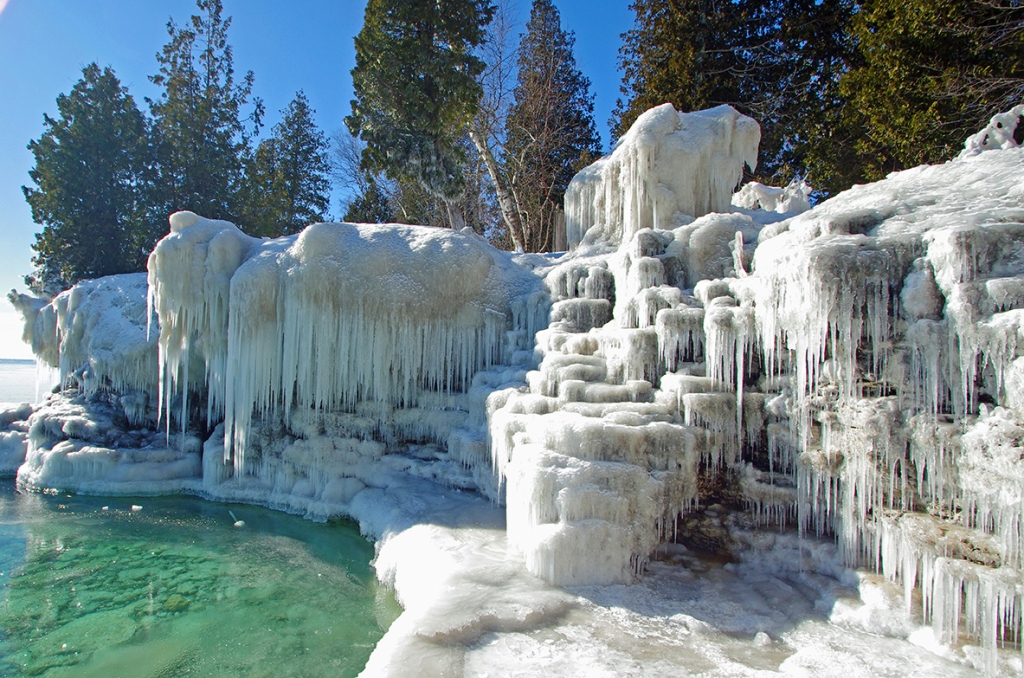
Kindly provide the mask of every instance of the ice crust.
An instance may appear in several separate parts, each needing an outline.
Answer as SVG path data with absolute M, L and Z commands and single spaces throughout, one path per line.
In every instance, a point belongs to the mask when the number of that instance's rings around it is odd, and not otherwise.
M 377 575 L 395 590 L 405 610 L 373 654 L 364 675 L 482 675 L 492 669 L 524 676 L 585 668 L 596 675 L 839 675 L 1019 674 L 1024 555 L 1024 359 L 1017 353 L 1024 312 L 1024 152 L 1012 138 L 1021 110 L 997 116 L 952 163 L 917 168 L 847 191 L 807 211 L 805 186 L 745 188 L 730 199 L 744 164 L 754 166 L 757 124 L 726 107 L 684 116 L 664 105 L 645 113 L 609 156 L 577 175 L 566 198 L 573 251 L 561 256 L 507 255 L 467 233 L 394 225 L 316 224 L 291 237 L 257 241 L 227 223 L 179 212 L 150 258 L 149 283 L 125 276 L 83 283 L 48 304 L 17 296 L 36 354 L 60 369 L 66 390 L 38 408 L 1 415 L 0 463 L 20 464 L 19 486 L 110 493 L 194 492 L 213 499 L 257 503 L 319 519 L 350 515 L 377 544 Z

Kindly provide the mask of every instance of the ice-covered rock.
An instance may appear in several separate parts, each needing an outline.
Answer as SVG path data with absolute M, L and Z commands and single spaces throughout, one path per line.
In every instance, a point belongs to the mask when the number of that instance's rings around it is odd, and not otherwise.
M 190 215 L 186 224 L 179 213 L 172 218 L 172 233 L 159 242 L 150 258 L 150 300 L 160 324 L 162 396 L 166 404 L 175 392 L 187 393 L 189 382 L 178 376 L 191 356 L 204 361 L 209 420 L 226 419 L 224 453 L 238 475 L 244 471 L 252 415 L 308 418 L 308 413 L 370 409 L 371 429 L 362 435 L 386 435 L 379 410 L 401 409 L 399 425 L 411 439 L 445 439 L 452 428 L 449 411 L 461 409 L 448 395 L 467 391 L 475 373 L 512 356 L 517 347 L 507 334 L 516 330 L 513 304 L 537 287 L 536 278 L 513 264 L 509 257 L 474 236 L 440 229 L 404 225 L 314 224 L 295 237 L 266 241 L 250 240 L 228 222 L 214 222 Z
M 155 337 L 146 338 L 146 305 L 147 283 L 145 274 L 125 274 L 83 281 L 57 296 L 49 303 L 12 291 L 8 298 L 25 320 L 24 338 L 40 361 L 59 370 L 61 384 L 73 383 L 90 393 L 100 389 L 127 390 L 135 389 L 152 391 L 156 378 L 155 368 L 157 355 Z
M 640 228 L 666 229 L 679 225 L 680 221 L 714 212 L 727 212 L 732 194 L 741 179 L 744 166 L 756 168 L 760 129 L 756 122 L 727 106 L 689 113 L 679 113 L 668 103 L 644 112 L 619 140 L 611 154 L 584 169 L 574 177 L 567 189 L 565 197 L 567 239 L 570 248 L 576 247 L 588 232 L 594 237 L 600 236 L 616 244 L 628 241 Z

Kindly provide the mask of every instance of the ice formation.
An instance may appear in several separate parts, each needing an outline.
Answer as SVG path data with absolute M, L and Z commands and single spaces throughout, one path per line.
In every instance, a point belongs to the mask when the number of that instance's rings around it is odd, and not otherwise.
M 617 244 L 627 241 L 642 228 L 664 229 L 678 224 L 679 220 L 728 211 L 732 194 L 741 180 L 744 165 L 755 168 L 761 128 L 755 121 L 726 106 L 684 114 L 676 111 L 671 104 L 664 104 L 644 112 L 622 137 L 611 154 L 586 168 L 574 177 L 566 191 L 565 202 L 567 239 L 571 249 L 588 233 Z
M 738 212 L 669 217 L 652 196 L 668 195 L 654 161 L 634 176 L 622 169 L 655 147 L 654 121 L 670 112 L 660 107 L 643 118 L 612 155 L 578 175 L 566 205 L 580 246 L 545 277 L 553 300 L 552 325 L 538 336 L 539 370 L 528 375 L 529 390 L 510 390 L 497 401 L 489 419 L 495 463 L 507 483 L 508 534 L 533 573 L 559 584 L 630 582 L 656 545 L 679 534 L 724 551 L 737 538 L 700 527 L 700 506 L 710 501 L 747 505 L 754 524 L 795 524 L 804 535 L 835 535 L 845 562 L 872 566 L 905 586 L 905 598 L 948 644 L 969 636 L 987 648 L 986 671 L 996 672 L 997 647 L 1019 646 L 1024 585 L 1024 473 L 1019 446 L 1024 380 L 1018 350 L 1024 295 L 1024 155 L 1013 135 L 1021 110 L 997 116 L 956 161 L 894 174 L 880 183 L 855 187 L 807 212 L 806 194 L 794 186 L 793 212 L 774 219 L 751 209 L 777 210 L 786 192 L 754 185 L 733 197 Z M 590 287 L 584 281 L 607 270 L 615 284 Z M 606 241 L 615 249 L 603 258 L 595 254 Z M 613 315 L 592 312 L 606 303 Z M 556 314 L 562 307 L 589 311 Z
M 810 199 L 813 189 L 805 180 L 795 180 L 784 188 L 768 186 L 755 181 L 746 182 L 742 188 L 732 195 L 730 203 L 734 206 L 749 209 L 756 209 L 784 213 L 800 213 L 811 209 Z
M 270 241 L 253 241 L 231 224 L 180 213 L 172 216 L 172 232 L 156 246 L 150 260 L 150 301 L 160 325 L 161 394 L 164 402 L 194 386 L 206 390 L 208 422 L 224 421 L 223 461 L 232 468 L 217 470 L 211 482 L 245 474 L 260 477 L 277 465 L 251 437 L 254 415 L 260 427 L 280 426 L 301 439 L 281 454 L 306 459 L 300 469 L 329 475 L 347 458 L 362 458 L 370 441 L 421 441 L 444 445 L 468 414 L 464 401 L 476 374 L 510 357 L 527 343 L 530 318 L 537 313 L 528 299 L 537 279 L 474 235 L 416 226 L 389 225 L 313 224 L 297 236 Z M 329 480 L 324 476 L 315 492 L 319 496 Z M 314 446 L 318 451 L 300 452 L 296 446 Z M 204 373 L 199 383 L 186 375 Z M 202 373 L 189 361 L 202 361 Z
M 34 348 L 74 388 L 32 412 L 4 414 L 22 487 L 136 493 L 187 491 L 218 499 L 260 503 L 317 518 L 351 515 L 378 544 L 377 573 L 396 590 L 407 611 L 373 654 L 366 675 L 472 673 L 480 661 L 537 659 L 534 673 L 560 667 L 573 650 L 552 654 L 538 628 L 549 624 L 587 644 L 615 629 L 672 629 L 664 647 L 682 647 L 681 635 L 750 634 L 741 649 L 720 638 L 686 647 L 699 664 L 713 645 L 721 669 L 756 675 L 749 655 L 787 675 L 835 675 L 835 667 L 861 661 L 881 675 L 967 671 L 970 664 L 992 675 L 1019 671 L 1024 555 L 1024 359 L 1017 353 L 1024 313 L 1024 153 L 1015 136 L 1020 109 L 999 116 L 950 163 L 907 170 L 809 208 L 807 186 L 733 188 L 756 157 L 758 125 L 727 107 L 685 115 L 663 105 L 641 116 L 612 153 L 574 178 L 565 206 L 573 251 L 562 256 L 508 255 L 468 233 L 396 225 L 314 224 L 295 237 L 250 239 L 232 225 L 178 212 L 150 259 L 148 284 L 127 276 L 80 284 L 48 305 L 18 297 Z M 743 605 L 676 564 L 702 569 L 699 550 L 733 561 L 718 571 L 756 611 L 703 610 L 702 595 L 733 610 Z M 681 659 L 659 659 L 636 675 L 679 670 Z M 836 628 L 863 651 L 839 650 Z M 897 642 L 855 640 L 863 632 L 889 635 Z M 824 610 L 837 626 L 804 619 Z M 780 613 L 784 599 L 808 611 Z
M 126 274 L 85 281 L 60 294 L 49 303 L 12 291 L 7 297 L 25 320 L 24 340 L 30 344 L 38 360 L 58 370 L 61 384 L 74 384 L 90 394 L 99 390 L 152 392 L 156 379 L 154 353 L 145 333 L 147 283 L 145 274 Z

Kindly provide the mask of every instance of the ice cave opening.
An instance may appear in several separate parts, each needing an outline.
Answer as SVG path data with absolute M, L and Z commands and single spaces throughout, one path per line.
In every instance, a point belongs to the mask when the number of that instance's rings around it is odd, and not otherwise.
M 350 515 L 377 544 L 377 576 L 395 587 L 406 611 L 372 656 L 365 675 L 401 675 L 414 661 L 421 674 L 471 671 L 474 644 L 491 634 L 511 634 L 559 623 L 574 605 L 570 592 L 628 590 L 680 549 L 699 548 L 736 562 L 847 579 L 860 566 L 901 591 L 900 611 L 932 629 L 934 642 L 892 632 L 989 675 L 1020 671 L 1024 576 L 1024 150 L 1012 138 L 1024 105 L 995 117 L 951 162 L 899 172 L 811 206 L 807 185 L 738 187 L 745 166 L 755 167 L 760 127 L 728 106 L 684 115 L 666 103 L 643 114 L 610 154 L 577 174 L 565 195 L 568 254 L 535 255 L 503 253 L 472 233 L 405 225 L 313 224 L 295 237 L 251 239 L 232 224 L 179 211 L 150 257 L 148 272 L 83 282 L 48 302 L 11 292 L 36 356 L 59 370 L 65 390 L 38 406 L 0 413 L 0 465 L 25 488 L 116 494 L 192 493 L 213 499 L 257 503 L 318 519 Z

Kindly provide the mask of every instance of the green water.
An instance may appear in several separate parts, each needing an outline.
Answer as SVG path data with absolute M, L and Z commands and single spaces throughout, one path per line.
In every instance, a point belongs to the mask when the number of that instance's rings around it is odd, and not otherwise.
M 10 481 L 0 483 L 0 675 L 90 678 L 208 676 L 353 676 L 360 672 L 377 641 L 400 611 L 390 593 L 378 587 L 369 564 L 374 551 L 351 523 L 314 524 L 296 517 L 254 507 L 218 504 L 190 498 L 99 498 L 16 494 Z M 229 510 L 246 524 L 235 528 Z M 132 504 L 144 507 L 133 513 Z

